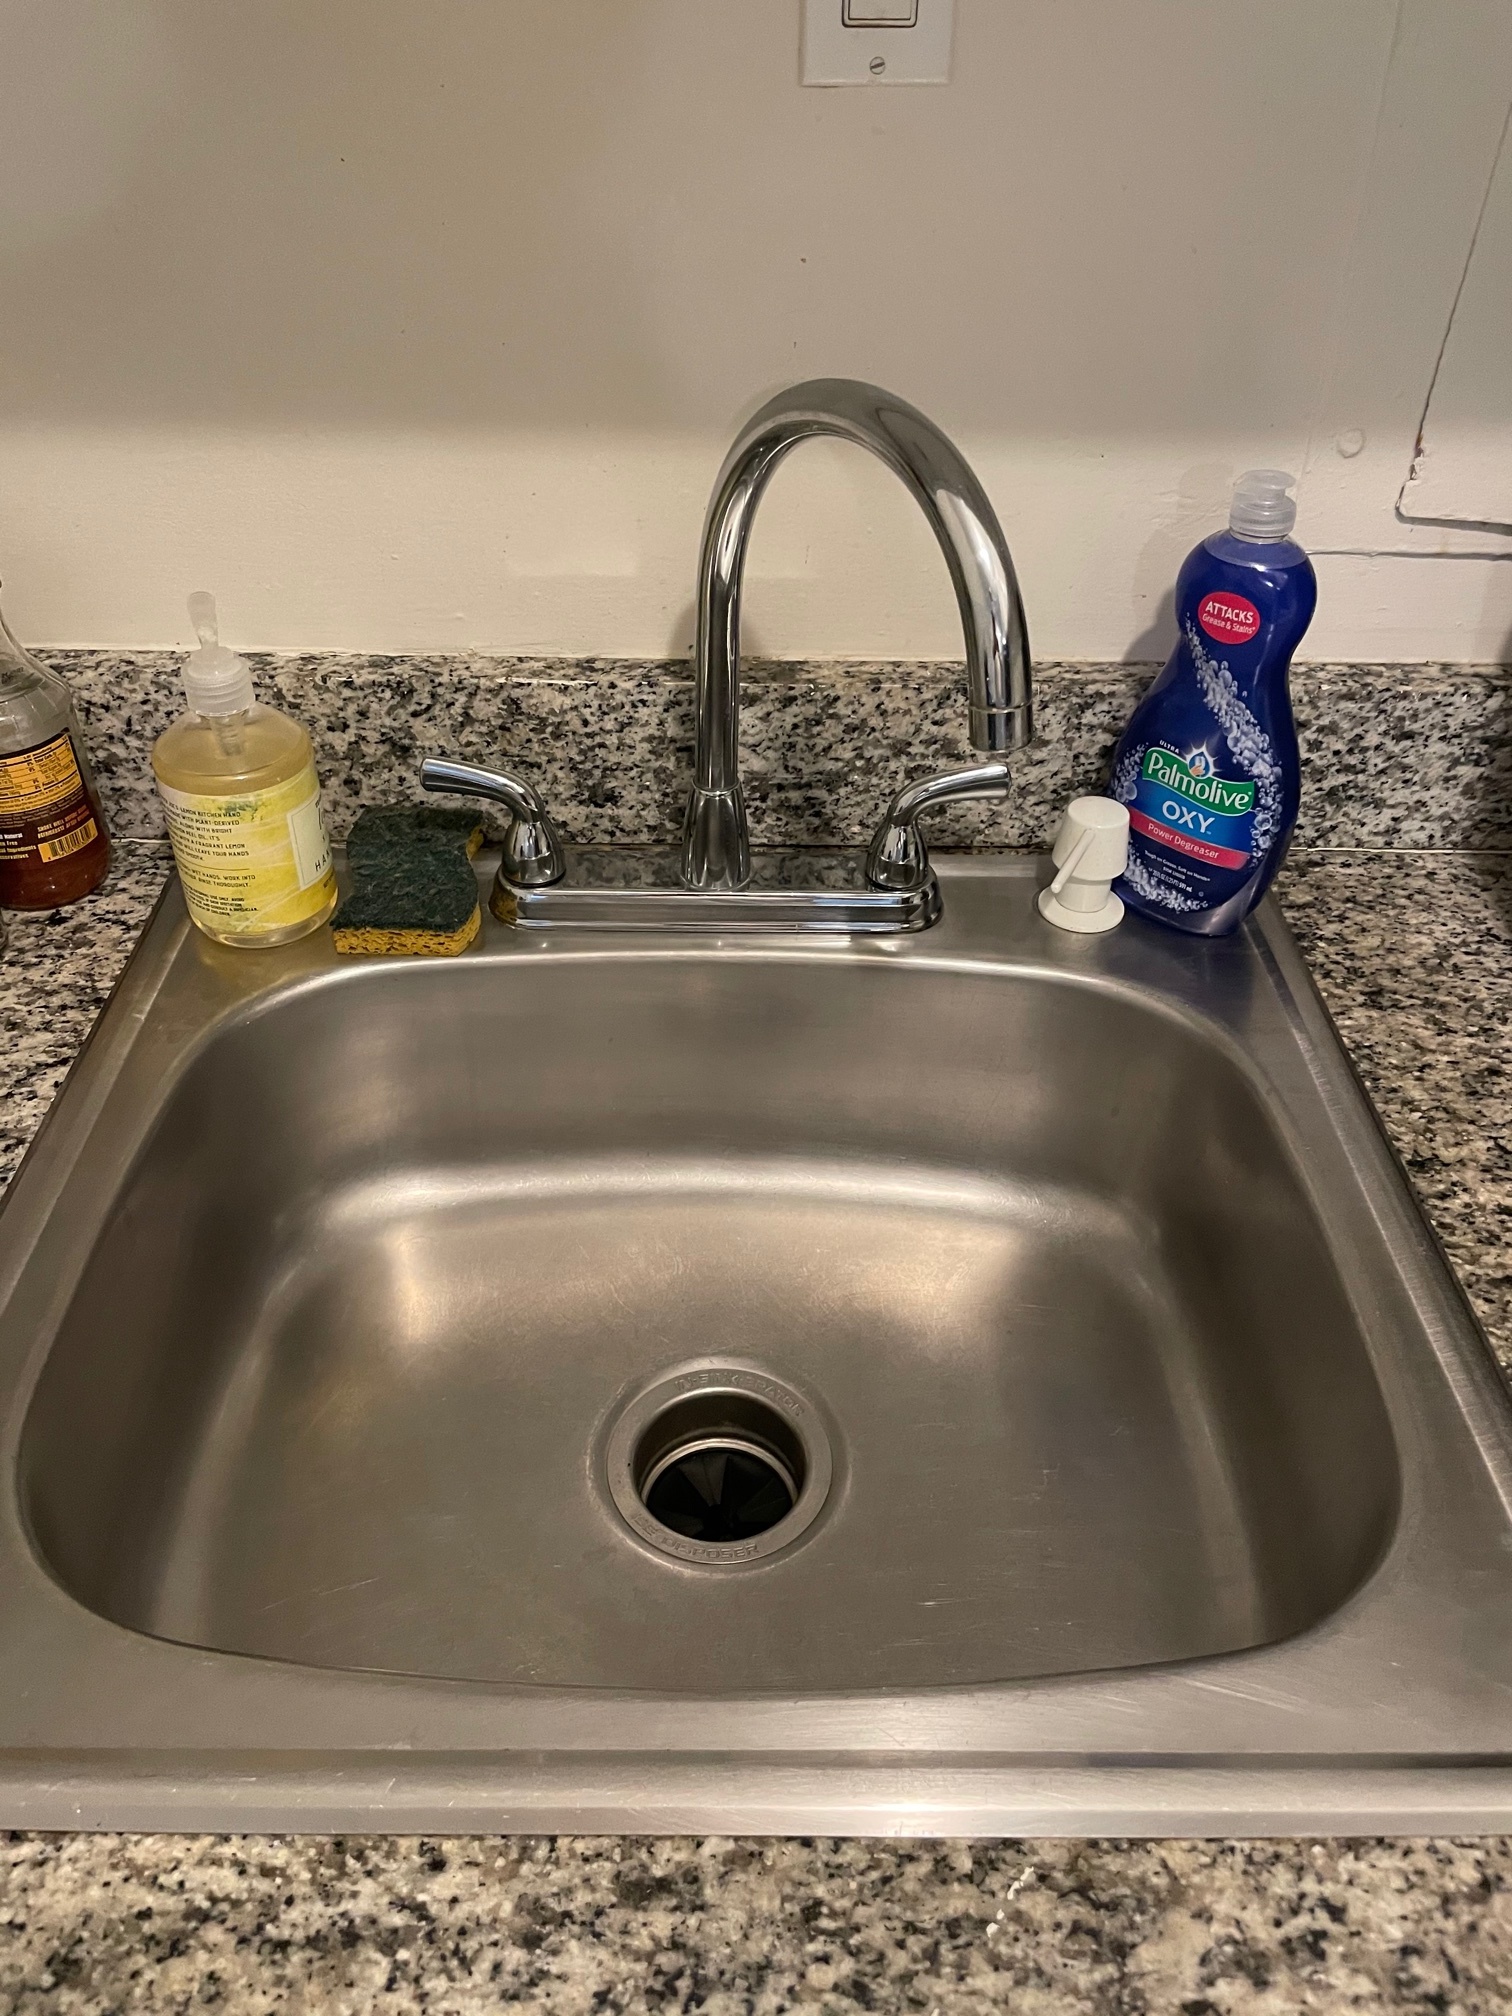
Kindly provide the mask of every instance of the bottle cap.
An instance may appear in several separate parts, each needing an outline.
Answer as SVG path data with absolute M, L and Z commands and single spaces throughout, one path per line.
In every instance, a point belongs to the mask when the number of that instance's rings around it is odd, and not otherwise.
M 1037 899 L 1041 915 L 1061 929 L 1091 935 L 1111 930 L 1122 920 L 1125 906 L 1110 886 L 1127 864 L 1130 819 L 1127 806 L 1104 796 L 1088 795 L 1073 800 L 1065 813 L 1052 850 L 1058 873 Z
M 246 660 L 218 642 L 218 624 L 214 596 L 200 590 L 188 598 L 188 611 L 201 646 L 188 656 L 183 669 L 185 693 L 190 709 L 201 715 L 224 716 L 244 711 L 254 703 L 252 669 Z
M 1230 530 L 1242 538 L 1269 543 L 1281 541 L 1289 535 L 1295 523 L 1297 512 L 1296 501 L 1287 493 L 1295 486 L 1296 478 L 1286 472 L 1270 469 L 1245 471 L 1236 482 L 1231 502 Z

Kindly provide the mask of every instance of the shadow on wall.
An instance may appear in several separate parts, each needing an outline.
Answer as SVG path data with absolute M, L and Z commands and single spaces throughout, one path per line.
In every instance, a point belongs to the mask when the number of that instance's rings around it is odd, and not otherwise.
M 1182 563 L 1197 542 L 1225 523 L 1229 497 L 1237 472 L 1229 463 L 1206 461 L 1188 466 L 1182 473 L 1175 491 L 1156 499 L 1155 512 L 1159 523 L 1140 551 L 1134 572 L 1135 601 L 1150 611 L 1146 625 L 1124 653 L 1124 662 L 1132 664 L 1164 663 L 1178 641 L 1174 586 Z

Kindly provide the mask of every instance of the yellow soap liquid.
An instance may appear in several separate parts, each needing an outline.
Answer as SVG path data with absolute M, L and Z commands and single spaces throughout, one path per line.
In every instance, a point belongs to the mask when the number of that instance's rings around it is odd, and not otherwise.
M 254 701 L 241 711 L 224 715 L 185 714 L 157 739 L 151 762 L 164 804 L 187 907 L 196 925 L 216 942 L 237 947 L 269 947 L 298 940 L 328 922 L 339 894 L 321 818 L 311 739 L 303 726 L 279 711 Z

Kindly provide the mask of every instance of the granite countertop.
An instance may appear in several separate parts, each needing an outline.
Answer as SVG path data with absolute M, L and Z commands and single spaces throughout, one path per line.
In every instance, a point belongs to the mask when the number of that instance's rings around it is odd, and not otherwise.
M 1471 2016 L 1512 2007 L 1512 1840 L 1211 1843 L 1021 1842 L 956 1844 L 848 1841 L 123 1837 L 77 1835 L 0 1838 L 0 2009 L 18 2015 L 192 2009 L 473 2012 L 513 2003 L 544 2011 L 919 2011 L 1264 2016 L 1296 2011 L 1429 2011 Z M 1293 855 L 1280 892 L 1331 1010 L 1507 1372 L 1512 1360 L 1512 854 L 1337 852 Z M 125 844 L 104 889 L 68 913 L 14 919 L 0 971 L 0 1182 L 9 1179 L 133 944 L 167 871 L 160 847 Z

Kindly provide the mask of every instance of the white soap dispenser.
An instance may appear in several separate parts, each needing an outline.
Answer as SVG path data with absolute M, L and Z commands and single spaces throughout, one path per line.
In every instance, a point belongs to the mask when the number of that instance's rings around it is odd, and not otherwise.
M 1116 927 L 1124 916 L 1124 905 L 1110 886 L 1126 866 L 1130 823 L 1128 807 L 1110 798 L 1088 794 L 1072 801 L 1063 818 L 1052 852 L 1058 873 L 1037 899 L 1041 915 L 1060 929 L 1083 934 L 1103 933 Z

